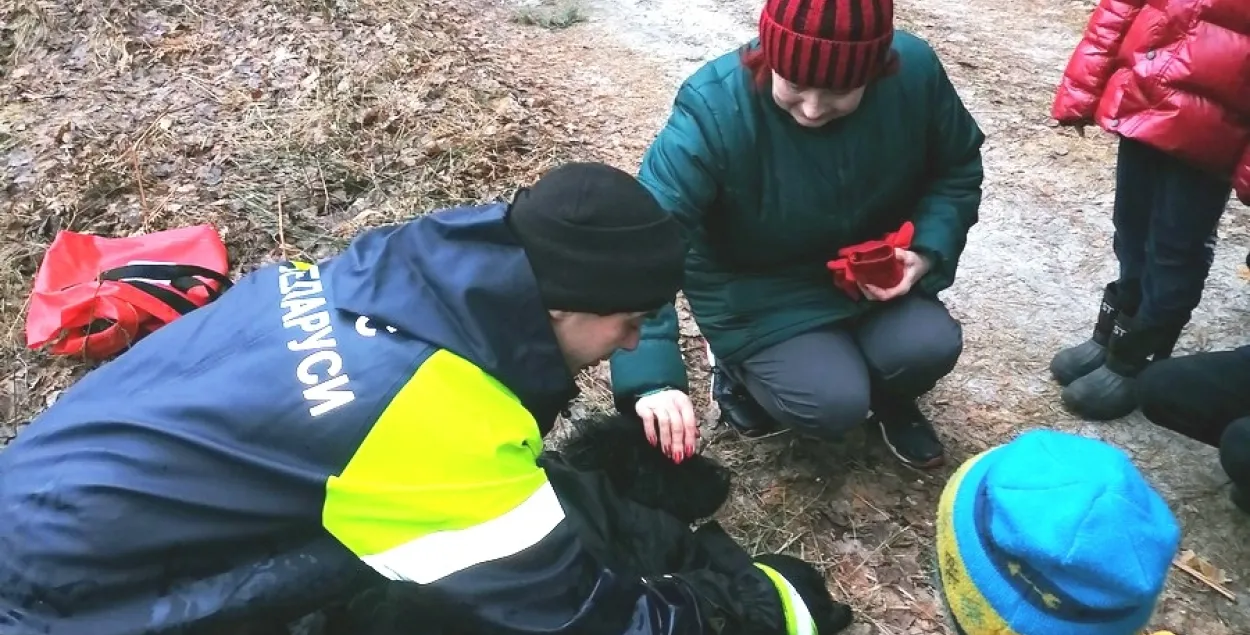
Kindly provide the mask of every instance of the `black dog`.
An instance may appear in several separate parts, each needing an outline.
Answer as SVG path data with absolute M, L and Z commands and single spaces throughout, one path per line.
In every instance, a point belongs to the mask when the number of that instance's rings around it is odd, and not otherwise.
M 732 478 L 726 467 L 699 453 L 677 465 L 646 439 L 642 423 L 636 416 L 616 414 L 596 416 L 571 422 L 571 433 L 557 451 L 575 469 L 604 472 L 620 495 L 642 505 L 663 511 L 688 524 L 713 516 L 728 499 Z M 836 601 L 830 596 L 823 575 L 807 562 L 792 556 L 774 553 L 757 555 L 753 560 L 777 571 L 793 585 L 811 614 L 819 635 L 837 633 L 851 624 L 854 616 L 850 607 Z
M 811 615 L 818 635 L 831 635 L 845 629 L 852 621 L 851 608 L 832 599 L 820 572 L 804 561 L 784 554 L 763 554 L 753 559 L 712 520 L 692 532 L 691 524 L 714 515 L 728 498 L 732 481 L 728 469 L 702 454 L 676 464 L 646 440 L 641 422 L 633 416 L 603 414 L 571 422 L 570 432 L 560 447 L 544 451 L 539 459 L 554 486 L 573 531 L 585 549 L 622 579 L 667 579 L 681 582 L 667 592 L 694 594 L 706 631 L 727 635 L 786 635 L 787 629 L 778 590 L 754 563 L 771 567 L 792 585 Z M 387 582 L 352 603 L 338 632 L 374 635 L 398 635 L 416 632 L 449 635 L 483 635 L 499 631 L 501 626 L 485 627 L 467 616 L 480 612 L 463 597 L 456 601 L 436 590 L 405 582 Z

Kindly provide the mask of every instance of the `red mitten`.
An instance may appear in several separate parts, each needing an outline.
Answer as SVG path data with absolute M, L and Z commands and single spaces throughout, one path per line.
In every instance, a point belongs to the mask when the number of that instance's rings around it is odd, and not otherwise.
M 890 289 L 898 285 L 903 275 L 903 266 L 901 261 L 895 254 L 895 248 L 889 243 L 882 241 L 871 241 L 844 251 L 844 255 L 855 280 L 862 284 L 875 286 L 881 289 Z
M 847 293 L 852 299 L 857 299 L 861 296 L 857 283 L 871 284 L 883 289 L 888 289 L 898 285 L 904 273 L 902 263 L 895 254 L 895 249 L 906 249 L 910 247 L 914 234 L 914 225 L 908 220 L 895 232 L 888 234 L 881 240 L 874 240 L 839 249 L 839 258 L 826 263 L 827 269 L 832 272 L 835 286 Z

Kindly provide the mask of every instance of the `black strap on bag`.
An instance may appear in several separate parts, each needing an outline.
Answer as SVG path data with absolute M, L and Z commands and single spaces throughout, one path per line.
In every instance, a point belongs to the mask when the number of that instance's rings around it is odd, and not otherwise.
M 228 277 L 210 269 L 195 265 L 179 264 L 135 264 L 115 268 L 101 272 L 98 279 L 118 282 L 129 285 L 154 297 L 172 308 L 180 314 L 185 315 L 198 308 L 196 304 L 179 294 L 145 280 L 132 279 L 139 278 L 153 280 L 169 280 L 171 285 L 179 291 L 186 293 L 197 286 L 203 286 L 208 294 L 208 303 L 216 300 L 219 296 L 234 285 Z M 219 283 L 219 289 L 214 289 L 198 277 L 207 278 Z

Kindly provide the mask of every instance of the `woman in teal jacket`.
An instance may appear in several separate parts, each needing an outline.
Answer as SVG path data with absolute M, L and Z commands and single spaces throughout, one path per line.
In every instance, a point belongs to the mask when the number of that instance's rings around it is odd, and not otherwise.
M 761 12 L 759 38 L 706 64 L 681 85 L 667 123 L 643 158 L 639 179 L 684 226 L 689 245 L 684 292 L 714 362 L 713 391 L 723 419 L 750 436 L 782 426 L 831 441 L 871 418 L 898 459 L 919 468 L 942 465 L 944 448 L 915 401 L 953 368 L 962 350 L 962 329 L 935 296 L 952 284 L 969 229 L 978 219 L 983 175 L 981 153 L 984 135 L 961 101 L 932 48 L 914 35 L 894 30 L 892 0 L 769 0 Z M 677 461 L 693 453 L 697 433 L 672 305 L 645 323 L 641 345 L 611 358 L 613 388 L 618 408 L 637 410 L 653 438 Z

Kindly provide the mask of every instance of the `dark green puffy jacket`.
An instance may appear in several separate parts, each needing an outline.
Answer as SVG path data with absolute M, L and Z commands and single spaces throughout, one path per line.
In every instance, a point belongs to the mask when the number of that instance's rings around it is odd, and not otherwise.
M 818 129 L 802 128 L 773 102 L 768 86 L 756 91 L 736 49 L 706 64 L 680 86 L 667 122 L 644 156 L 639 178 L 666 209 L 682 220 L 689 243 L 684 290 L 699 328 L 719 360 L 733 365 L 764 348 L 811 329 L 848 319 L 872 308 L 871 300 L 853 300 L 835 287 L 825 264 L 839 249 L 895 231 L 907 219 L 915 224 L 914 250 L 930 257 L 935 266 L 918 284 L 917 292 L 934 295 L 952 284 L 969 229 L 977 222 L 983 176 L 981 151 L 985 136 L 961 101 L 933 49 L 916 36 L 896 30 L 893 47 L 900 59 L 899 73 L 870 84 L 857 111 Z M 611 358 L 613 390 L 619 406 L 641 394 L 662 387 L 688 388 L 685 368 L 679 347 L 676 313 L 670 304 L 644 325 L 642 341 L 634 351 L 620 351 Z

